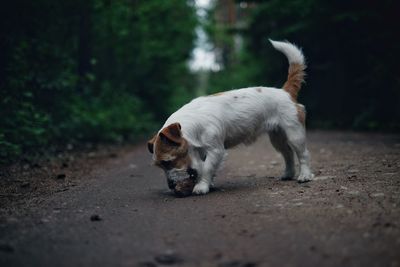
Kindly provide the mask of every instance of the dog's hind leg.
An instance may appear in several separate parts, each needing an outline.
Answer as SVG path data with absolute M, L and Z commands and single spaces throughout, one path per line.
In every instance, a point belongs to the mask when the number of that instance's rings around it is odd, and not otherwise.
M 306 140 L 305 129 L 300 122 L 297 124 L 293 124 L 283 128 L 286 134 L 287 139 L 290 146 L 295 152 L 298 158 L 300 167 L 300 171 L 299 175 L 297 179 L 298 182 L 306 182 L 311 180 L 314 176 L 310 168 L 310 156 L 306 146 Z
M 279 129 L 273 129 L 275 130 L 269 132 L 269 136 L 272 144 L 275 149 L 282 154 L 283 157 L 285 162 L 285 169 L 284 173 L 281 177 L 282 180 L 289 180 L 295 177 L 295 167 L 293 150 L 292 149 L 289 145 L 287 141 L 287 138 L 285 134 L 282 130 L 278 128 Z

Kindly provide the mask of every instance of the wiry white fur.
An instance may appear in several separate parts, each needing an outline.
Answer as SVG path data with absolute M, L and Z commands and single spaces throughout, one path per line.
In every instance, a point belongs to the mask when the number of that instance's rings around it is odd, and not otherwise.
M 313 177 L 309 165 L 309 156 L 305 144 L 305 129 L 298 119 L 296 104 L 285 90 L 267 87 L 250 87 L 225 92 L 219 95 L 205 96 L 197 98 L 185 105 L 169 117 L 162 128 L 177 122 L 181 124 L 182 135 L 189 142 L 189 153 L 192 163 L 191 167 L 197 170 L 200 178 L 194 188 L 193 192 L 199 194 L 207 193 L 213 178 L 225 154 L 225 149 L 230 148 L 242 143 L 249 144 L 256 140 L 261 134 L 268 133 L 275 148 L 283 154 L 286 164 L 286 170 L 283 178 L 292 178 L 294 174 L 294 165 L 293 150 L 296 154 L 300 163 L 300 173 L 297 181 L 308 181 Z M 290 62 L 304 63 L 304 57 L 300 50 L 293 45 L 289 43 L 271 41 L 274 47 L 286 54 Z M 202 157 L 205 153 L 206 158 Z
M 289 64 L 297 63 L 300 64 L 305 65 L 305 59 L 303 53 L 302 53 L 300 48 L 299 48 L 295 45 L 288 42 L 284 42 L 274 41 L 270 39 L 269 40 L 274 48 L 281 52 L 288 58 Z

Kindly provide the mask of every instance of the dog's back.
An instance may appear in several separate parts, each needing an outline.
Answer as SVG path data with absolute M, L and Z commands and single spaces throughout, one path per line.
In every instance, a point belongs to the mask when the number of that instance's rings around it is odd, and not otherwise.
M 182 129 L 187 129 L 182 132 L 191 131 L 202 134 L 213 135 L 224 138 L 225 148 L 229 148 L 238 144 L 243 143 L 248 144 L 254 141 L 261 133 L 275 129 L 280 124 L 285 120 L 295 119 L 297 110 L 295 105 L 290 96 L 286 91 L 280 89 L 264 87 L 252 87 L 228 91 L 215 95 L 196 98 L 170 116 L 165 125 L 178 121 L 182 124 Z

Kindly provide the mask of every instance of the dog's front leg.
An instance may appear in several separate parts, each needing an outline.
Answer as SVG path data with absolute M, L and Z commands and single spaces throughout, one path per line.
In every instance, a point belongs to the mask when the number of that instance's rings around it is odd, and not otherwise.
M 196 184 L 193 190 L 194 195 L 195 194 L 207 194 L 209 191 L 211 183 L 212 185 L 212 180 L 219 166 L 220 165 L 225 153 L 225 151 L 222 147 L 221 149 L 216 149 L 208 150 L 207 152 L 207 156 L 202 169 L 201 176 L 199 180 Z

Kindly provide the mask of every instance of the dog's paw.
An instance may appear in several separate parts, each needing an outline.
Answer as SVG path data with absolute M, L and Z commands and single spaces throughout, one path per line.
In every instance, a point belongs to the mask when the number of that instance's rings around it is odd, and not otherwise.
M 285 172 L 281 177 L 280 175 L 280 180 L 287 181 L 287 180 L 291 180 L 295 177 L 295 173 L 291 172 Z
M 314 177 L 314 176 L 311 172 L 307 172 L 305 173 L 300 173 L 300 174 L 297 179 L 297 180 L 299 183 L 303 183 L 311 181 Z
M 197 183 L 193 189 L 193 194 L 201 195 L 202 194 L 207 194 L 209 191 L 209 184 L 205 182 L 201 182 Z

